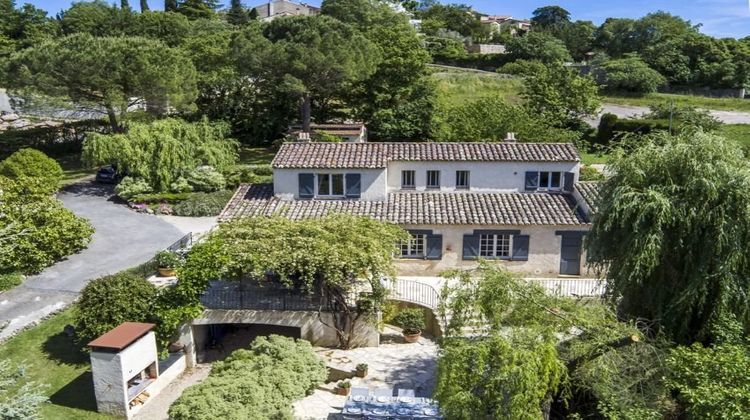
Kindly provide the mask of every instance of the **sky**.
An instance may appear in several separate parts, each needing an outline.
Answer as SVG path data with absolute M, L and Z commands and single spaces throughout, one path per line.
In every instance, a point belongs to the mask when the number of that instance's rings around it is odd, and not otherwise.
M 701 31 L 707 34 L 718 37 L 736 37 L 740 38 L 750 35 L 750 0 L 556 0 L 444 0 L 443 3 L 463 3 L 471 5 L 475 10 L 489 14 L 511 15 L 518 18 L 528 18 L 535 8 L 556 3 L 570 11 L 574 20 L 591 20 L 598 25 L 608 17 L 623 17 L 636 18 L 657 10 L 664 10 L 689 20 L 695 24 L 699 23 L 703 24 Z M 72 0 L 18 0 L 17 3 L 29 2 L 47 11 L 52 15 L 69 6 Z M 159 9 L 163 4 L 163 0 L 148 0 L 153 9 Z M 247 6 L 253 6 L 265 0 L 243 0 Z M 307 0 L 311 4 L 319 6 L 320 0 Z M 130 0 L 130 4 L 137 7 L 138 0 Z

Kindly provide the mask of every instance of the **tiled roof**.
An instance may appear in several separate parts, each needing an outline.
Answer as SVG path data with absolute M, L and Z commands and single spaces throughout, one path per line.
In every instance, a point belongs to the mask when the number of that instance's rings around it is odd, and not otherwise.
M 322 143 L 309 142 L 307 143 L 284 143 L 272 163 L 273 168 L 316 168 L 325 169 L 348 168 L 385 168 L 389 161 L 504 161 L 537 162 L 577 162 L 581 159 L 573 144 L 563 143 L 431 143 Z
M 331 200 L 283 200 L 274 196 L 272 184 L 241 185 L 220 216 L 220 220 L 224 221 L 239 217 L 280 216 L 295 220 L 324 217 L 329 214 L 340 213 L 370 217 L 374 219 L 405 225 L 582 225 L 588 223 L 584 216 L 575 210 L 575 205 L 569 195 L 557 193 L 483 193 L 461 192 L 436 193 L 426 192 L 402 192 L 388 194 L 388 201 Z
M 596 213 L 598 210 L 597 200 L 599 199 L 599 182 L 591 181 L 586 181 L 584 182 L 580 182 L 575 185 L 576 190 L 578 191 L 583 198 L 587 206 L 590 208 L 593 213 Z

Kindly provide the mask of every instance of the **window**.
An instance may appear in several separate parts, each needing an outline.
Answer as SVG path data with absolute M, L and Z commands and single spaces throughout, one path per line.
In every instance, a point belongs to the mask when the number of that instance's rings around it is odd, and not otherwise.
M 343 196 L 345 191 L 344 184 L 344 174 L 317 174 L 318 182 L 318 196 Z
M 552 172 L 542 171 L 540 172 L 535 172 L 527 173 L 527 182 L 526 189 L 535 189 L 540 188 L 544 189 L 557 190 L 561 189 L 562 185 L 562 172 Z
M 481 234 L 479 244 L 479 256 L 486 258 L 509 258 L 511 255 L 511 235 L 503 234 Z
M 402 175 L 401 184 L 402 188 L 415 188 L 415 171 L 413 170 L 404 170 L 402 171 Z
M 463 170 L 458 170 L 460 171 L 456 171 L 456 188 L 459 189 L 468 189 L 470 185 L 469 176 L 469 171 Z
M 420 258 L 424 257 L 425 241 L 426 235 L 422 234 L 412 234 L 409 240 L 401 242 L 401 257 L 406 258 Z
M 427 188 L 440 188 L 440 171 L 436 170 L 428 170 L 427 173 Z

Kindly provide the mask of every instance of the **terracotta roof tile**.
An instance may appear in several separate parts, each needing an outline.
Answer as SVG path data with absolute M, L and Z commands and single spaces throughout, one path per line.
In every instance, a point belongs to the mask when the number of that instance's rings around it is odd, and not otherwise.
M 318 168 L 325 169 L 348 168 L 385 168 L 389 161 L 511 161 L 534 162 L 576 162 L 581 159 L 573 144 L 563 143 L 392 143 L 326 143 L 306 142 L 308 143 L 284 143 L 271 164 L 275 168 Z
M 594 214 L 598 211 L 598 206 L 597 201 L 599 198 L 599 187 L 600 183 L 595 181 L 583 181 L 585 182 L 580 182 L 575 185 L 576 189 L 583 198 L 585 202 Z
M 273 195 L 272 184 L 241 185 L 220 216 L 221 221 L 245 217 L 280 216 L 295 220 L 324 217 L 329 214 L 343 213 L 406 225 L 584 225 L 588 223 L 584 215 L 577 211 L 571 197 L 567 194 L 557 193 L 505 193 L 439 192 L 407 192 L 389 193 L 387 201 L 338 200 L 283 200 Z

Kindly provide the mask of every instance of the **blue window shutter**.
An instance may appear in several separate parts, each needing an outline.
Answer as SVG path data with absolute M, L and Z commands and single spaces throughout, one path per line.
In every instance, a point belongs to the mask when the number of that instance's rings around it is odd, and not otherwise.
M 430 260 L 442 260 L 442 247 L 443 243 L 442 239 L 442 235 L 430 234 L 426 236 L 426 248 L 425 259 Z
M 575 176 L 576 175 L 572 172 L 568 172 L 564 173 L 564 179 L 563 190 L 568 192 L 572 192 L 574 188 Z
M 469 234 L 463 236 L 463 260 L 476 260 L 479 255 L 479 235 L 473 235 Z
M 354 173 L 345 175 L 346 185 L 346 198 L 361 198 L 361 174 Z
M 525 190 L 529 191 L 538 189 L 539 184 L 539 175 L 537 171 L 529 171 L 525 173 Z
M 529 241 L 530 239 L 529 235 L 517 235 L 513 237 L 513 245 L 512 260 L 517 261 L 528 261 L 529 251 Z
M 298 175 L 299 183 L 299 198 L 314 198 L 314 187 L 315 179 L 314 174 L 308 173 L 301 173 Z

